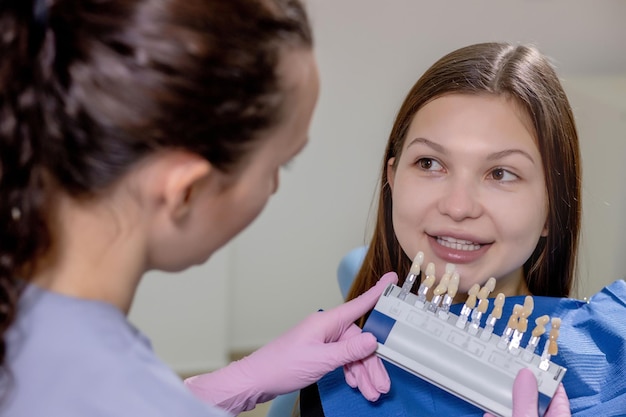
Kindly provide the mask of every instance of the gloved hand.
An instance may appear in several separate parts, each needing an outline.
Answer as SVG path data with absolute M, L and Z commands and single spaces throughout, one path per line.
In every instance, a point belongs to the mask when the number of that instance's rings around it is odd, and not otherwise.
M 537 381 L 532 371 L 524 368 L 520 370 L 515 380 L 513 388 L 513 417 L 538 417 L 538 390 Z M 545 417 L 571 417 L 571 414 L 568 397 L 562 384 L 560 384 L 544 416 Z M 495 417 L 489 413 L 485 413 L 483 417 Z
M 188 378 L 184 382 L 198 398 L 236 414 L 253 408 L 258 403 L 268 401 L 281 394 L 285 394 L 305 387 L 317 381 L 328 372 L 345 365 L 346 379 L 351 386 L 359 388 L 367 399 L 376 400 L 380 394 L 389 391 L 390 383 L 389 378 L 379 358 L 374 355 L 377 345 L 375 337 L 369 333 L 363 333 L 353 322 L 372 309 L 388 284 L 397 282 L 397 274 L 392 272 L 384 275 L 375 286 L 357 298 L 333 309 L 314 313 L 282 336 L 248 356 L 217 371 Z

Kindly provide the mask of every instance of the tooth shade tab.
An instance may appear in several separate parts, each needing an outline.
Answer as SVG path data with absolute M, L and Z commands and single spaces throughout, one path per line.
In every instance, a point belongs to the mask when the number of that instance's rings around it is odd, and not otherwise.
M 442 277 L 437 287 L 435 288 L 433 293 L 435 296 L 442 295 L 447 291 L 449 280 L 450 282 L 450 275 L 447 273 L 442 276 Z
M 471 309 L 475 308 L 477 299 L 477 295 L 479 291 L 480 288 L 478 284 L 474 284 L 470 289 L 468 292 L 468 297 L 465 303 L 466 306 Z
M 470 288 L 468 292 L 468 295 L 472 296 L 476 296 L 478 293 L 480 289 L 480 288 L 479 284 L 473 284 Z
M 550 340 L 549 345 L 548 353 L 552 356 L 554 356 L 558 354 L 558 344 L 554 341 Z
M 447 263 L 445 267 L 445 273 L 452 274 L 456 268 L 456 265 L 452 263 Z
M 530 316 L 534 308 L 534 301 L 532 297 L 533 296 L 527 295 L 529 296 L 526 296 L 524 301 L 523 310 L 525 312 L 527 312 L 526 317 Z
M 494 308 L 491 314 L 497 319 L 500 319 L 502 315 L 502 311 L 505 300 L 505 297 L 503 293 L 499 293 L 496 297 L 496 298 L 494 302 Z
M 428 289 L 432 287 L 435 282 L 436 279 L 435 274 L 435 267 L 434 263 L 430 262 L 427 266 L 425 272 L 426 276 L 422 284 L 422 288 Z
M 518 328 L 519 332 L 526 332 L 528 323 L 528 318 L 532 313 L 534 306 L 534 299 L 530 296 L 526 296 L 524 303 L 519 313 Z
M 427 277 L 429 276 L 433 276 L 434 278 L 435 272 L 435 265 L 433 262 L 429 262 L 427 265 L 426 269 L 426 273 L 425 271 Z
M 416 263 L 418 263 L 421 265 L 423 265 L 424 261 L 424 253 L 421 251 L 419 251 L 414 259 L 415 264 Z
M 558 347 L 557 340 L 559 336 L 560 320 L 559 318 L 552 318 L 552 327 L 549 334 L 548 351 L 549 355 L 553 356 L 558 353 Z
M 432 287 L 435 281 L 435 276 L 433 275 L 427 275 L 426 279 L 424 280 L 423 284 L 425 288 L 428 288 Z
M 422 265 L 424 260 L 424 256 L 423 252 L 418 252 L 413 261 L 412 268 L 411 266 L 410 274 L 418 275 L 420 274 L 421 266 Z
M 458 290 L 459 283 L 460 281 L 460 277 L 459 273 L 455 271 L 452 275 L 450 279 L 450 281 L 448 285 L 447 292 L 448 295 L 453 298 L 455 297 Z
M 535 320 L 536 327 L 533 329 L 532 334 L 533 337 L 538 337 L 544 334 L 546 330 L 545 325 L 549 322 L 550 318 L 548 315 L 544 315 L 539 317 Z
M 527 318 L 521 317 L 520 315 L 520 318 L 518 320 L 518 325 L 517 330 L 522 333 L 526 332 L 527 330 L 528 322 Z
M 493 290 L 495 287 L 495 279 L 491 278 L 487 282 L 480 290 L 477 296 L 478 296 L 479 299 L 486 299 Z
M 519 314 L 523 306 L 519 304 L 515 304 L 511 315 L 508 322 L 507 327 L 511 329 L 517 329 Z

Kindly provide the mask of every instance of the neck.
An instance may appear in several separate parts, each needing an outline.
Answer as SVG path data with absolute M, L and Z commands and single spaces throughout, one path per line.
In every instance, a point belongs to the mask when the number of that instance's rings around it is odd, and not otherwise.
M 40 287 L 69 296 L 106 302 L 115 306 L 126 314 L 130 309 L 137 286 L 146 268 L 142 251 L 141 217 L 136 208 L 110 205 L 106 205 L 97 199 L 85 202 L 61 195 L 51 209 L 49 220 L 53 245 L 47 255 L 35 265 L 35 272 L 30 280 Z M 134 212 L 137 216 L 129 216 Z

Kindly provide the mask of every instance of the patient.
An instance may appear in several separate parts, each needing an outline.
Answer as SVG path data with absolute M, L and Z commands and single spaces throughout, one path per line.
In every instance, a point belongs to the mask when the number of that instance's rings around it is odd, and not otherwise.
M 502 293 L 506 296 L 505 315 L 527 295 L 533 295 L 536 307 L 528 322 L 544 314 L 562 318 L 558 353 L 552 361 L 569 369 L 563 381 L 573 416 L 626 416 L 626 323 L 616 317 L 626 317 L 626 282 L 617 281 L 586 302 L 569 298 L 573 293 L 581 217 L 581 164 L 577 132 L 568 99 L 549 60 L 532 46 L 486 43 L 471 45 L 449 53 L 429 68 L 409 91 L 392 127 L 383 161 L 376 222 L 369 248 L 347 298 L 352 300 L 375 284 L 379 276 L 389 271 L 398 271 L 401 286 L 418 251 L 423 251 L 427 262 L 434 262 L 439 278 L 447 263 L 454 263 L 462 279 L 451 310 L 458 314 L 473 284 L 483 286 L 490 277 L 497 278 L 493 294 Z M 391 381 L 391 391 L 375 403 L 369 403 L 343 383 L 344 373 L 340 368 L 301 392 L 301 415 L 351 416 L 358 415 L 483 416 L 482 410 L 386 362 Z M 552 417 L 569 415 L 569 410 L 558 410 L 554 400 L 547 415 Z M 507 320 L 500 320 L 494 332 L 501 334 Z

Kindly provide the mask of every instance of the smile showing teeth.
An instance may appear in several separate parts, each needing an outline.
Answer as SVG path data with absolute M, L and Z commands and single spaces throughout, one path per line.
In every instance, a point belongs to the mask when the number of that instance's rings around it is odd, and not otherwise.
M 474 242 L 464 240 L 460 239 L 456 239 L 451 237 L 443 237 L 439 236 L 437 239 L 437 243 L 445 247 L 450 248 L 455 250 L 468 251 L 473 251 L 481 249 L 481 245 Z

